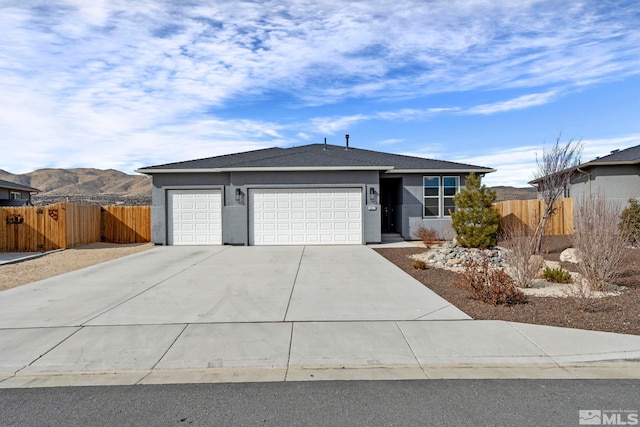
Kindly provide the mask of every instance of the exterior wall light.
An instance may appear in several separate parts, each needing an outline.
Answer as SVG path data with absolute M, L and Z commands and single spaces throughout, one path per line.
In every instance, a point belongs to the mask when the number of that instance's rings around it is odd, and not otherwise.
M 376 201 L 376 192 L 374 188 L 370 186 L 369 193 L 371 203 L 375 203 Z
M 243 202 L 243 198 L 244 194 L 240 188 L 237 188 L 235 191 L 235 199 L 237 203 L 242 204 Z

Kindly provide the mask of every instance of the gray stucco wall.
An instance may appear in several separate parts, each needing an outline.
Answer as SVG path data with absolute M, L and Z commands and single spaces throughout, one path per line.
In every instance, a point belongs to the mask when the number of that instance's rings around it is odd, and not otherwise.
M 286 188 L 311 186 L 340 187 L 362 187 L 363 201 L 363 243 L 377 243 L 381 241 L 381 207 L 379 198 L 380 190 L 380 175 L 378 171 L 308 171 L 306 172 L 250 172 L 208 173 L 183 173 L 157 174 L 153 176 L 152 203 L 152 242 L 156 244 L 167 244 L 166 190 L 187 188 L 194 189 L 219 188 L 223 190 L 223 204 L 222 215 L 223 221 L 222 238 L 224 244 L 249 245 L 249 210 L 248 201 L 250 189 L 263 188 Z M 438 231 L 440 238 L 450 239 L 456 236 L 451 226 L 451 218 L 447 216 L 423 218 L 423 174 L 393 174 L 392 178 L 402 178 L 402 193 L 397 197 L 396 222 L 400 222 L 401 236 L 407 240 L 416 240 L 415 232 L 421 225 Z M 459 176 L 461 188 L 463 189 L 466 175 L 458 174 L 446 174 L 442 176 Z M 236 189 L 240 189 L 243 195 L 243 199 L 239 204 L 235 198 Z M 369 192 L 372 187 L 376 193 L 375 201 L 370 201 Z
M 191 188 L 195 189 L 216 188 L 223 186 L 224 201 L 222 214 L 223 222 L 222 238 L 224 244 L 249 245 L 249 234 L 248 195 L 251 188 L 284 188 L 312 186 L 359 187 L 363 189 L 363 243 L 376 243 L 381 241 L 380 225 L 381 221 L 379 203 L 368 200 L 369 188 L 373 188 L 379 194 L 379 173 L 375 171 L 311 171 L 309 172 L 235 172 L 214 174 L 210 173 L 199 173 L 157 174 L 153 176 L 152 201 L 152 242 L 156 244 L 167 244 L 167 228 L 166 191 L 172 189 Z M 235 199 L 236 189 L 241 189 L 244 199 L 239 203 Z
M 640 198 L 640 165 L 620 165 L 616 166 L 597 166 L 590 169 L 588 174 L 581 174 L 572 179 L 569 195 L 577 204 L 583 197 L 591 195 L 598 197 L 604 197 L 616 203 L 621 207 L 626 206 L 630 198 Z
M 416 240 L 417 238 L 415 234 L 419 227 L 432 228 L 438 232 L 440 238 L 449 240 L 453 238 L 456 234 L 451 225 L 452 223 L 451 217 L 447 216 L 433 217 L 424 217 L 423 197 L 424 199 L 423 177 L 428 175 L 416 174 L 403 175 L 403 180 L 404 186 L 402 200 L 402 235 L 405 240 Z M 442 176 L 460 176 L 460 189 L 464 188 L 466 175 L 450 174 L 443 174 Z M 436 176 L 434 173 L 427 176 Z
M 6 200 L 11 198 L 10 197 L 11 193 L 12 193 L 16 192 L 21 194 L 21 200 L 29 200 L 30 198 L 30 192 L 26 191 L 16 190 L 11 190 L 7 188 L 0 188 L 0 199 Z

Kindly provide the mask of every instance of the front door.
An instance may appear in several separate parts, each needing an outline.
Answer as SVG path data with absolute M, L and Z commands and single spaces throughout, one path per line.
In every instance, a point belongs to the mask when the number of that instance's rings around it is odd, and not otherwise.
M 397 233 L 401 232 L 399 217 L 399 201 L 402 188 L 402 178 L 389 178 L 380 180 L 380 187 L 381 217 L 381 229 L 383 233 Z

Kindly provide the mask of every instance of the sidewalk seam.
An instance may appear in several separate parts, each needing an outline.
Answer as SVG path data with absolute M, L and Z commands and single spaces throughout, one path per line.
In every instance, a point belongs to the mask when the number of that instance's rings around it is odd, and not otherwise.
M 394 323 L 401 334 L 405 342 L 410 350 L 420 369 L 423 372 L 427 379 L 432 379 L 426 371 L 420 362 L 415 352 L 399 324 L 398 321 L 394 321 Z
M 52 351 L 59 346 L 68 340 L 77 333 L 85 327 L 82 326 L 76 326 L 77 330 L 74 331 L 55 345 L 49 349 L 25 366 L 17 370 L 14 375 L 15 376 L 20 372 L 29 367 Z
M 290 322 L 291 324 L 290 340 L 287 359 L 287 365 L 285 373 L 284 380 L 282 381 L 286 382 L 288 380 L 288 376 L 290 367 L 291 358 L 291 354 L 293 342 L 293 338 L 294 328 L 295 322 Z
M 561 364 L 551 355 L 547 352 L 534 341 L 518 328 L 513 325 L 512 326 L 512 322 L 505 322 L 510 328 L 514 330 L 537 348 L 547 357 L 559 368 L 570 374 L 577 378 L 580 378 L 576 374 L 568 370 Z
M 137 381 L 136 381 L 135 385 L 139 384 L 143 381 L 150 375 L 151 375 L 156 367 L 165 356 L 168 352 L 173 346 L 176 342 L 183 334 L 186 329 L 189 325 L 189 323 L 187 323 L 180 332 L 170 344 L 150 369 L 148 373 L 143 376 L 142 378 Z
M 282 320 L 284 322 L 286 322 L 287 317 L 295 287 L 302 262 L 306 248 L 306 246 L 303 246 L 295 276 L 293 282 L 292 288 L 289 297 L 287 305 L 284 316 Z

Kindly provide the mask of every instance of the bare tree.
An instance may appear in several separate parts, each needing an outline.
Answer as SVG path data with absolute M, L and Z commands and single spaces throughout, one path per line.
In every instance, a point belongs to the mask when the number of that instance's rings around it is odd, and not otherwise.
M 536 238 L 535 252 L 539 253 L 545 226 L 547 221 L 556 210 L 555 202 L 563 196 L 565 190 L 576 167 L 580 165 L 583 146 L 582 142 L 571 139 L 565 144 L 560 144 L 561 134 L 556 139 L 555 143 L 549 148 L 544 148 L 542 158 L 536 158 L 537 168 L 533 181 L 538 185 L 538 191 L 541 195 L 546 205 L 539 225 L 536 231 Z
M 581 275 L 592 290 L 605 291 L 609 289 L 615 279 L 619 277 L 624 266 L 624 257 L 630 234 L 627 228 L 619 226 L 621 208 L 613 202 L 597 195 L 589 195 L 580 200 L 575 210 L 574 221 L 575 233 L 573 239 L 573 243 L 578 252 L 578 269 Z

